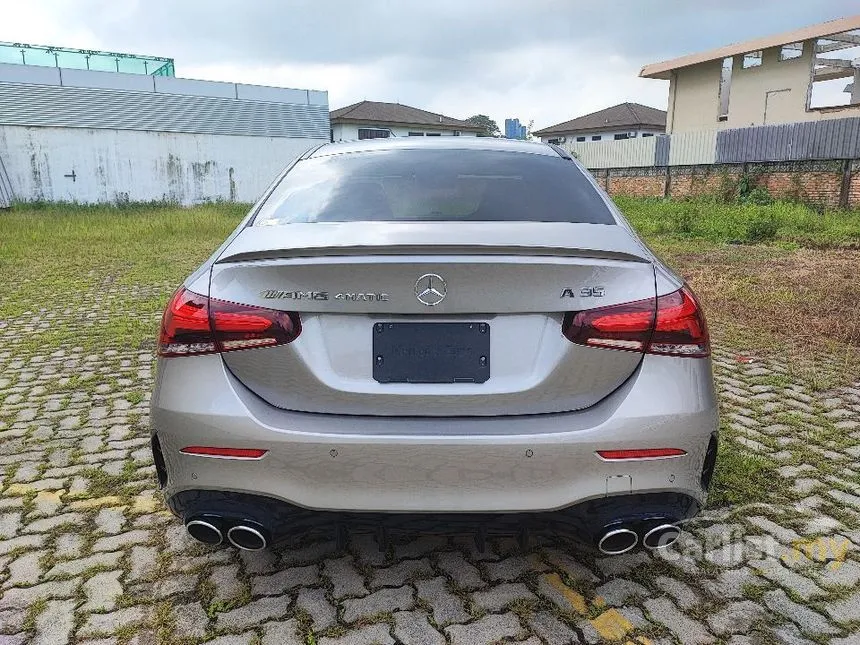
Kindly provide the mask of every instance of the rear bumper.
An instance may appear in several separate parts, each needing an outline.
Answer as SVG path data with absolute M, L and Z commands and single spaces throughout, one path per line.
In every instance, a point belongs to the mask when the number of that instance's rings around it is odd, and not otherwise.
M 646 356 L 638 370 L 620 389 L 597 405 L 580 412 L 526 416 L 467 418 L 428 418 L 357 417 L 287 412 L 263 402 L 234 378 L 217 355 L 161 360 L 152 405 L 152 424 L 163 458 L 162 474 L 167 499 L 189 490 L 227 491 L 264 496 L 302 508 L 334 511 L 448 513 L 475 512 L 514 513 L 563 509 L 589 500 L 636 493 L 677 493 L 701 505 L 707 499 L 701 476 L 709 440 L 717 429 L 717 407 L 709 360 Z M 607 462 L 596 456 L 595 450 L 677 447 L 688 452 L 684 457 L 649 461 Z M 268 449 L 263 459 L 243 461 L 184 455 L 179 449 L 192 445 Z
M 342 538 L 345 533 L 372 533 L 383 538 L 378 540 L 380 545 L 384 544 L 384 537 L 393 537 L 399 534 L 422 534 L 434 533 L 472 535 L 480 546 L 485 537 L 559 534 L 576 538 L 587 544 L 596 544 L 607 531 L 622 527 L 635 532 L 641 537 L 654 527 L 668 523 L 678 525 L 699 513 L 700 505 L 694 498 L 678 493 L 648 493 L 611 496 L 587 501 L 561 510 L 526 513 L 447 513 L 368 513 L 307 510 L 277 499 L 252 494 L 205 490 L 186 490 L 169 497 L 168 502 L 171 511 L 185 522 L 196 519 L 209 522 L 225 536 L 231 526 L 242 525 L 257 527 L 269 545 L 279 543 L 291 538 L 313 535 Z

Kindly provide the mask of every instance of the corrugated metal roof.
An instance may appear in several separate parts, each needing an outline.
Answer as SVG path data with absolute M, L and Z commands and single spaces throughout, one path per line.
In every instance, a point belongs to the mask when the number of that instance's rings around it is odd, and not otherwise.
M 482 127 L 473 125 L 465 121 L 402 104 L 370 101 L 366 100 L 334 110 L 330 114 L 331 123 L 351 122 L 427 126 L 448 127 L 470 131 L 483 131 Z
M 564 134 L 585 131 L 599 131 L 635 129 L 643 127 L 665 130 L 666 122 L 666 111 L 635 103 L 627 102 L 607 108 L 533 132 L 534 136 L 544 136 L 552 134 Z
M 728 45 L 714 49 L 644 66 L 640 72 L 639 76 L 645 78 L 669 79 L 672 70 L 701 63 L 779 46 L 786 44 L 824 37 L 852 30 L 860 29 L 860 15 L 826 22 L 779 34 Z
M 95 88 L 52 86 L 23 83 L 0 83 L 0 125 L 96 128 L 208 134 L 329 139 L 329 123 L 327 105 L 295 104 Z

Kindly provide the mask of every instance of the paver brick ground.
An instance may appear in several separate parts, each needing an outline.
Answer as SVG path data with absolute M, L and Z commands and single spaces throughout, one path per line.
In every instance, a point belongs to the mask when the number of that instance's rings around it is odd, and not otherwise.
M 482 554 L 471 540 L 454 535 L 397 537 L 381 552 L 373 536 L 355 534 L 341 551 L 333 539 L 314 539 L 261 554 L 206 548 L 192 542 L 161 502 L 148 449 L 148 402 L 154 376 L 152 347 L 90 350 L 70 345 L 28 342 L 29 335 L 56 326 L 86 330 L 92 322 L 92 292 L 63 311 L 34 311 L 0 321 L 0 643 L 177 643 L 441 643 L 475 645 L 492 642 L 563 643 L 685 643 L 860 642 L 860 428 L 860 382 L 823 392 L 791 378 L 787 366 L 774 362 L 744 363 L 731 352 L 717 351 L 714 359 L 723 415 L 722 455 L 729 467 L 718 499 L 686 527 L 685 537 L 666 551 L 607 558 L 563 539 L 536 536 L 525 553 L 511 539 L 489 539 Z M 760 494 L 734 501 L 731 487 L 749 485 L 751 477 Z M 147 298 L 160 291 L 140 288 L 136 297 Z

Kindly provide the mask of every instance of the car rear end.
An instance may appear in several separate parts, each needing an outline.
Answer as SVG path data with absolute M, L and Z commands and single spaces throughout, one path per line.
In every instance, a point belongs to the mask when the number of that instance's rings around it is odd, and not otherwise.
M 646 249 L 579 165 L 550 147 L 490 142 L 417 144 L 398 142 L 372 146 L 326 146 L 296 164 L 218 252 L 179 289 L 166 309 L 160 338 L 158 378 L 152 406 L 153 444 L 167 501 L 198 539 L 257 549 L 318 518 L 347 515 L 378 522 L 382 515 L 483 514 L 489 523 L 499 519 L 563 519 L 609 554 L 641 545 L 659 546 L 676 537 L 678 523 L 695 514 L 704 502 L 716 452 L 717 417 L 706 324 L 693 294 Z

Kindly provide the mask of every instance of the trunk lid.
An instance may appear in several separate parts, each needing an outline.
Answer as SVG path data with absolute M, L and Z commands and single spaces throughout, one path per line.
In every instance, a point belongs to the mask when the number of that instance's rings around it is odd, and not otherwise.
M 212 298 L 300 313 L 303 333 L 289 345 L 224 353 L 223 360 L 238 380 L 274 406 L 297 411 L 363 415 L 452 416 L 534 414 L 575 410 L 591 406 L 615 390 L 639 365 L 641 354 L 573 345 L 560 332 L 564 313 L 655 297 L 655 277 L 650 255 L 624 227 L 611 225 L 519 222 L 358 222 L 299 224 L 245 228 L 213 264 L 210 288 Z M 479 383 L 381 383 L 374 379 L 374 330 L 377 323 L 446 322 L 488 324 L 490 336 L 489 379 Z M 430 280 L 432 307 L 417 298 L 428 287 L 426 275 Z

